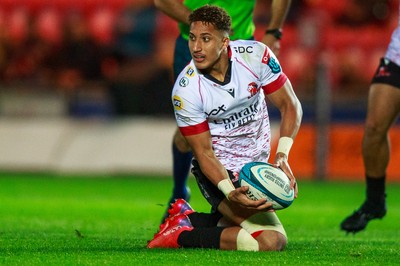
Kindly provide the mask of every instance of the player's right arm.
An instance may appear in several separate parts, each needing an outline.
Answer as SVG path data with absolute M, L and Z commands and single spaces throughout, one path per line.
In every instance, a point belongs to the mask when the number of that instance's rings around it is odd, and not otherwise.
M 271 204 L 266 202 L 266 199 L 261 199 L 256 201 L 249 199 L 246 195 L 247 187 L 234 188 L 231 182 L 227 171 L 215 155 L 212 146 L 210 131 L 208 130 L 201 133 L 193 135 L 186 135 L 185 137 L 192 150 L 194 157 L 198 162 L 201 170 L 206 177 L 226 195 L 228 200 L 250 209 L 264 210 L 270 208 Z M 230 184 L 232 188 L 227 188 L 226 184 Z M 220 184 L 221 180 L 223 185 Z
M 164 13 L 178 22 L 189 24 L 189 23 L 188 19 L 191 12 L 180 0 L 154 0 L 154 3 L 157 8 L 158 9 Z

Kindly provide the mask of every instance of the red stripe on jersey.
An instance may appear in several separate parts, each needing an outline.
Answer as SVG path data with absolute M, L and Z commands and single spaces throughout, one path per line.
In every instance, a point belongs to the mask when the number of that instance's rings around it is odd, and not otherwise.
M 283 73 L 281 73 L 281 75 L 276 80 L 271 83 L 267 84 L 267 85 L 262 87 L 262 90 L 263 88 L 265 94 L 267 95 L 272 93 L 279 89 L 284 85 L 287 80 L 287 76 Z
M 205 121 L 201 123 L 196 125 L 181 127 L 179 127 L 179 129 L 183 136 L 187 136 L 199 134 L 209 130 L 209 126 L 207 121 Z

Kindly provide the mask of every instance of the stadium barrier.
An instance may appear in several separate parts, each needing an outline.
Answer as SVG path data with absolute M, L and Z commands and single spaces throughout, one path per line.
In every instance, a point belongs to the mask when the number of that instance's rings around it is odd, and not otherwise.
M 106 121 L 102 120 L 76 120 L 56 118 L 0 118 L 0 171 L 18 171 L 22 172 L 47 171 L 68 174 L 82 173 L 87 174 L 103 174 L 150 173 L 170 175 L 172 171 L 171 141 L 175 128 L 175 123 L 172 119 L 148 118 L 139 117 L 128 119 Z M 352 181 L 363 180 L 364 173 L 361 155 L 361 144 L 363 129 L 362 124 L 332 124 L 329 128 L 329 147 L 327 147 L 326 180 L 347 180 Z M 312 124 L 303 124 L 290 154 L 290 164 L 293 171 L 300 180 L 316 179 L 315 175 L 316 171 L 315 167 L 316 129 Z M 400 127 L 395 126 L 390 132 L 392 151 L 390 164 L 388 170 L 388 181 L 396 180 L 398 169 L 397 163 L 400 159 Z M 278 136 L 279 132 L 278 125 L 273 122 L 272 131 L 273 136 Z M 276 150 L 277 137 L 273 137 L 272 152 Z
M 362 147 L 363 125 L 359 124 L 335 123 L 328 126 L 328 146 L 326 150 L 325 180 L 353 181 L 364 180 L 364 170 L 362 158 Z M 316 169 L 316 129 L 314 125 L 310 124 L 303 124 L 298 134 L 294 145 L 290 153 L 289 162 L 294 173 L 301 179 L 318 179 L 315 177 Z M 398 163 L 400 159 L 400 127 L 396 126 L 390 130 L 391 152 L 391 159 L 387 171 L 387 181 L 399 181 L 399 168 Z M 276 151 L 276 142 L 273 146 L 273 151 Z
M 58 118 L 11 119 L 1 118 L 0 125 L 0 169 L 7 171 L 49 171 L 70 174 L 112 174 L 137 172 L 166 174 L 171 174 L 171 141 L 175 126 L 175 122 L 171 119 L 134 118 L 114 121 L 94 120 L 74 120 Z

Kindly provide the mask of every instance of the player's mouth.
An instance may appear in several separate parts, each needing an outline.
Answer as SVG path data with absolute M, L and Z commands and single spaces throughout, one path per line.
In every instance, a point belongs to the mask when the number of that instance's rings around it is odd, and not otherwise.
M 205 56 L 201 54 L 197 54 L 195 52 L 192 56 L 193 60 L 198 63 L 204 62 L 205 60 Z

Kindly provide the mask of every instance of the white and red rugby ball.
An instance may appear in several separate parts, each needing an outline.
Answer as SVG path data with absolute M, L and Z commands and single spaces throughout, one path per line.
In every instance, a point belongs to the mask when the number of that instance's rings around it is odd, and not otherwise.
M 294 199 L 294 190 L 290 188 L 290 180 L 284 172 L 279 168 L 274 167 L 272 164 L 261 162 L 252 162 L 244 165 L 239 174 L 239 182 L 241 186 L 248 186 L 249 188 L 247 195 L 250 199 L 256 200 L 266 198 L 268 202 L 272 202 L 273 206 L 273 209 L 278 210 L 286 208 L 290 206 Z

